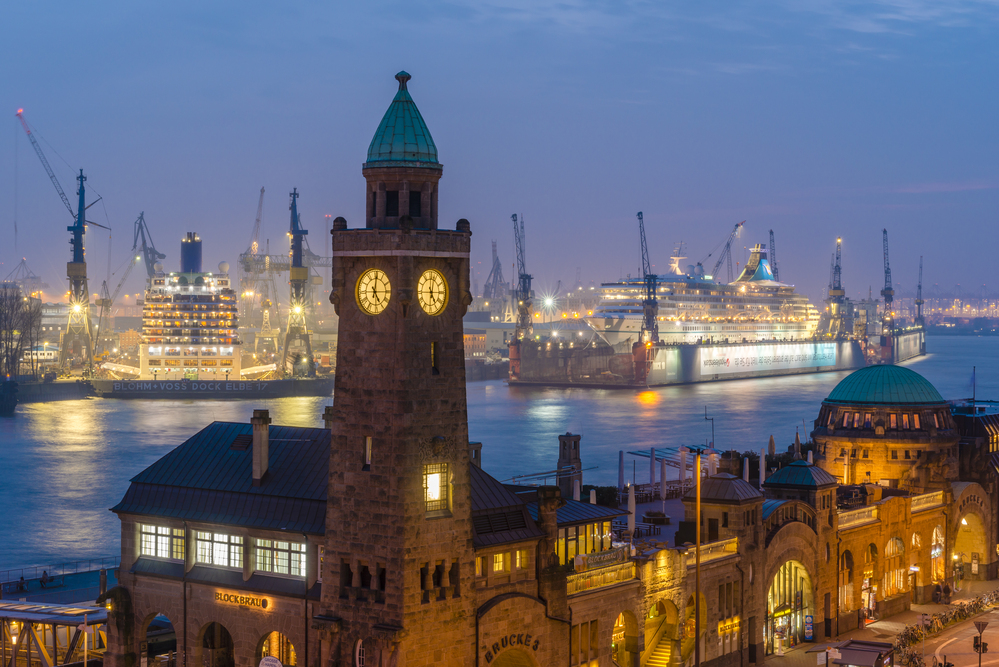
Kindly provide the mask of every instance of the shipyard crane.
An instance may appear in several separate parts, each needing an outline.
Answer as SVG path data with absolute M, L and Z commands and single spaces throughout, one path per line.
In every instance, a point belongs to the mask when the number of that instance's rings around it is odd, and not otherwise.
M 518 281 L 517 292 L 515 296 L 518 309 L 518 317 L 515 338 L 520 339 L 533 334 L 533 326 L 530 312 L 532 295 L 531 282 L 533 278 L 526 270 L 525 250 L 526 242 L 523 215 L 520 216 L 519 225 L 517 214 L 513 214 L 511 218 L 513 222 L 517 262 Z
M 140 215 L 134 223 L 134 237 L 132 251 L 133 254 L 140 250 L 140 254 L 137 258 L 141 258 L 144 262 L 147 274 L 147 278 L 151 280 L 157 272 L 156 265 L 160 260 L 164 259 L 166 255 L 158 251 L 153 242 L 151 234 L 144 219 L 144 212 L 140 212 Z
M 294 188 L 290 195 L 290 224 L 291 250 L 289 319 L 286 330 L 283 350 L 284 358 L 283 366 L 285 371 L 294 375 L 297 360 L 305 359 L 306 368 L 305 374 L 309 377 L 313 377 L 315 373 L 310 335 L 307 328 L 306 317 L 308 302 L 306 285 L 309 279 L 309 269 L 304 263 L 303 241 L 308 231 L 302 228 L 297 208 L 298 188 Z
M 886 227 L 883 231 L 883 244 L 885 285 L 881 293 L 884 298 L 884 308 L 882 318 L 881 351 L 882 363 L 892 363 L 894 359 L 894 323 L 893 302 L 894 290 L 892 286 L 892 282 L 889 257 L 888 233 Z
M 923 304 L 925 303 L 922 297 L 922 286 L 923 264 L 923 257 L 920 255 L 919 269 L 916 298 L 915 300 L 916 312 L 916 322 L 917 326 L 924 326 L 923 309 Z
M 842 269 L 841 262 L 842 240 L 839 236 L 836 240 L 836 248 L 833 261 L 828 299 L 829 311 L 829 324 L 828 333 L 834 337 L 841 337 L 847 334 L 850 329 L 845 320 L 845 291 L 842 287 L 841 277 Z
M 776 258 L 775 237 L 773 229 L 769 230 L 770 242 L 770 263 L 774 279 L 774 281 L 779 282 L 779 271 Z
M 256 216 L 250 241 L 245 252 L 241 254 L 238 267 L 240 290 L 240 303 L 242 307 L 241 318 L 245 324 L 249 326 L 254 302 L 258 295 L 257 273 L 247 269 L 249 263 L 244 259 L 248 257 L 253 258 L 259 253 L 259 239 L 262 223 L 262 217 L 265 189 L 262 185 L 260 191 Z
M 494 239 L 492 242 L 492 267 L 483 288 L 483 299 L 499 299 L 503 297 L 504 287 L 504 283 L 501 263 L 498 256 L 497 243 Z
M 642 261 L 642 266 L 645 288 L 643 303 L 643 322 L 641 332 L 641 342 L 647 344 L 659 342 L 658 329 L 658 306 L 656 293 L 658 281 L 658 276 L 653 274 L 648 252 L 643 214 L 640 210 L 637 214 L 640 234 Z
M 727 282 L 731 283 L 734 279 L 732 264 L 731 247 L 732 243 L 741 233 L 742 228 L 746 221 L 745 220 L 736 224 L 726 240 L 721 245 L 721 251 L 715 264 L 712 270 L 712 276 L 716 277 L 723 263 L 727 261 Z M 715 250 L 713 250 L 702 262 L 707 260 Z
M 85 219 L 85 214 L 88 207 L 85 202 L 85 177 L 81 168 L 77 179 L 79 183 L 77 212 L 75 212 L 35 137 L 23 116 L 23 109 L 19 109 L 16 114 L 45 170 L 62 201 L 74 219 L 74 223 L 66 228 L 71 234 L 72 261 L 67 264 L 67 275 L 70 285 L 69 311 L 67 328 L 61 340 L 59 362 L 62 366 L 76 357 L 82 357 L 89 374 L 93 371 L 93 334 L 90 316 L 90 299 L 85 258 L 85 234 L 87 225 L 92 224 L 105 229 L 109 228 Z M 90 206 L 101 200 L 99 196 Z

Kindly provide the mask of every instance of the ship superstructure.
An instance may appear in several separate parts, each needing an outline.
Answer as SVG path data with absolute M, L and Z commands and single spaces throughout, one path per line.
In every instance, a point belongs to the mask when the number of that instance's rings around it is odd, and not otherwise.
M 717 282 L 700 264 L 681 267 L 678 254 L 671 258 L 670 273 L 657 276 L 657 289 L 659 339 L 665 344 L 728 343 L 807 340 L 813 337 L 818 321 L 818 313 L 805 296 L 795 292 L 794 286 L 776 280 L 769 263 L 765 246 L 758 244 L 752 248 L 750 259 L 737 279 L 729 284 Z M 632 345 L 641 338 L 646 288 L 645 280 L 635 278 L 601 285 L 602 298 L 600 304 L 586 320 L 607 344 L 622 352 L 630 352 Z
M 151 279 L 145 295 L 142 318 L 142 342 L 140 346 L 140 379 L 185 379 L 239 380 L 241 344 L 237 331 L 238 313 L 237 296 L 230 283 L 227 263 L 220 264 L 218 272 L 203 272 L 201 264 L 201 240 L 195 233 L 188 233 L 182 244 L 181 271 L 176 273 L 157 272 Z

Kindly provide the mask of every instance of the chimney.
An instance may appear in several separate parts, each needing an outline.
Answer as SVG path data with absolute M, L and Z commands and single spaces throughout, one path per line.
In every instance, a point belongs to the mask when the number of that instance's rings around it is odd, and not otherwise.
M 264 409 L 254 410 L 251 420 L 253 431 L 253 441 L 252 445 L 253 453 L 252 471 L 253 477 L 253 486 L 260 486 L 268 471 L 269 459 L 269 425 L 271 421 L 268 410 Z
M 326 406 L 323 415 L 323 419 L 325 426 L 326 430 L 331 430 L 333 425 L 334 417 L 334 413 L 333 406 Z

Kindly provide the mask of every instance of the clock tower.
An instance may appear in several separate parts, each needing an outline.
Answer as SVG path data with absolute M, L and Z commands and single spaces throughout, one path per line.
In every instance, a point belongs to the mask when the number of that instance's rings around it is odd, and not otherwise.
M 362 171 L 368 184 L 365 228 L 349 229 L 343 217 L 334 220 L 331 300 L 339 316 L 326 538 L 322 570 L 322 612 L 316 619 L 321 627 L 323 666 L 385 665 L 465 665 L 475 663 L 475 595 L 462 318 L 472 298 L 469 287 L 469 221 L 459 219 L 454 230 L 437 229 L 437 186 L 443 171 L 431 135 L 408 91 L 409 73 L 398 73 L 399 90 L 374 135 Z

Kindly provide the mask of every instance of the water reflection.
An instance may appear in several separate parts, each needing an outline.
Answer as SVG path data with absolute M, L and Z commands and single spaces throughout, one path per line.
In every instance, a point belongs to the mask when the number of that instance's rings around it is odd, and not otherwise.
M 120 530 L 116 516 L 107 511 L 122 498 L 130 478 L 212 421 L 248 422 L 255 408 L 267 407 L 275 424 L 322 427 L 321 412 L 333 399 L 309 397 L 248 401 L 157 401 L 85 400 L 19 406 L 16 418 L 0 420 L 0 505 L 5 511 L 0 528 L 0 569 L 27 564 L 43 564 L 113 554 L 118 549 Z M 765 447 L 771 434 L 782 449 L 793 442 L 796 429 L 806 436 L 822 400 L 846 373 L 827 374 L 658 388 L 646 391 L 509 387 L 500 381 L 470 383 L 467 390 L 470 439 L 483 441 L 483 467 L 499 479 L 553 469 L 557 455 L 557 436 L 568 431 L 582 434 L 583 459 L 587 483 L 616 484 L 617 450 L 647 450 L 651 446 L 706 443 L 711 437 L 711 423 L 704 420 L 704 408 L 714 420 L 717 447 L 744 450 Z M 948 398 L 970 396 L 971 367 L 977 365 L 978 397 L 999 399 L 999 338 L 931 337 L 928 342 L 933 355 L 906 364 L 926 376 Z M 648 465 L 637 466 L 639 481 L 646 480 Z

